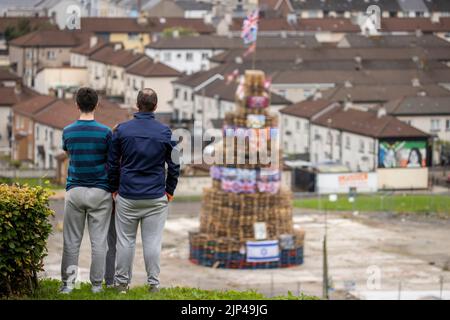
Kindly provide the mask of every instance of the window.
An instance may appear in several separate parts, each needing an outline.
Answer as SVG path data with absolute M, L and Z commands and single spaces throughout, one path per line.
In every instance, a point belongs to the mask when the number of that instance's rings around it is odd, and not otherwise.
M 338 146 L 340 146 L 341 134 L 339 133 L 337 133 L 335 141 L 335 145 Z
M 209 56 L 208 53 L 202 53 L 202 60 L 207 60 Z
M 176 55 L 177 59 L 181 59 L 181 55 L 182 57 L 181 53 L 179 53 Z
M 296 123 L 296 129 L 299 130 L 301 129 L 300 123 L 301 122 L 297 120 Z
M 367 145 L 369 146 L 368 150 L 370 154 L 374 154 L 375 149 L 374 144 L 373 142 L 372 142 Z
M 360 153 L 364 153 L 365 151 L 365 145 L 364 140 L 360 139 L 359 146 L 359 151 Z
M 349 136 L 347 136 L 346 139 L 346 149 L 350 149 L 351 147 L 351 141 Z
M 36 139 L 39 140 L 40 132 L 40 127 L 38 126 L 36 126 Z
M 171 61 L 171 56 L 172 58 L 171 52 L 165 52 L 163 56 L 163 60 L 169 62 L 167 61 Z
M 49 140 L 48 139 L 48 131 L 49 130 L 45 129 L 45 141 Z
M 188 99 L 187 95 L 187 91 L 184 91 L 184 101 L 187 101 Z
M 309 122 L 306 122 L 304 126 L 306 132 L 307 131 L 309 130 Z
M 328 132 L 327 137 L 326 143 L 329 145 L 333 144 L 332 143 L 332 133 L 330 132 Z
M 314 89 L 304 89 L 303 94 L 305 99 L 307 99 L 313 95 L 314 93 Z
M 434 132 L 440 131 L 440 120 L 438 119 L 431 119 L 431 131 Z
M 446 120 L 446 131 L 450 131 L 450 120 Z
M 49 137 L 50 141 L 50 145 L 53 146 L 54 142 L 53 135 L 53 131 L 50 131 Z
M 50 154 L 48 158 L 49 160 L 49 167 L 51 170 L 54 166 L 53 161 L 53 156 L 51 155 Z
M 139 34 L 137 33 L 128 33 L 128 40 L 136 41 L 139 40 Z
M 32 58 L 32 54 L 31 50 L 27 50 L 26 52 L 26 56 L 27 60 L 33 59 Z
M 178 87 L 176 90 L 175 88 L 174 94 L 175 98 L 179 98 L 179 94 L 180 90 Z
M 143 79 L 141 82 L 141 88 L 144 89 L 145 88 L 145 84 Z
M 54 51 L 47 51 L 47 59 L 50 60 L 54 60 L 56 59 L 56 55 Z
M 186 53 L 186 61 L 193 61 L 193 54 L 191 53 Z
M 284 126 L 288 126 L 288 118 L 286 118 L 288 117 L 284 118 Z

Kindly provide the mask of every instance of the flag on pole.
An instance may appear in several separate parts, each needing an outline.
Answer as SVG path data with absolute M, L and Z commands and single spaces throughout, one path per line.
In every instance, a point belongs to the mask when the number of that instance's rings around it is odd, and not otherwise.
M 252 12 L 244 19 L 242 29 L 241 36 L 244 41 L 244 44 L 248 44 L 253 43 L 255 42 L 257 38 L 258 24 L 259 15 L 259 11 L 260 10 L 256 9 Z
M 226 82 L 227 86 L 229 84 L 238 78 L 239 74 L 239 70 L 238 69 L 234 69 L 236 70 L 233 70 L 233 72 L 227 75 L 226 78 L 227 79 Z
M 256 48 L 256 44 L 255 42 L 251 44 L 248 48 L 243 54 L 243 56 L 244 58 L 248 56 L 250 54 L 255 52 Z
M 272 82 L 272 79 L 269 77 L 266 77 L 265 81 L 264 82 L 264 87 L 267 91 L 270 87 Z
M 236 91 L 236 95 L 237 95 L 239 99 L 243 99 L 245 94 L 244 85 L 244 76 L 240 76 L 240 78 L 238 86 Z

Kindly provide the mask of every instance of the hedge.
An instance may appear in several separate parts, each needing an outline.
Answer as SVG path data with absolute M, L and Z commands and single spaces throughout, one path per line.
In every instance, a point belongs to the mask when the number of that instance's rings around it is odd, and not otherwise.
M 33 187 L 16 185 L 10 186 L 1 183 L 0 188 L 0 296 L 6 297 L 23 295 L 33 293 L 38 285 L 37 273 L 43 270 L 43 259 L 47 253 L 46 245 L 47 239 L 52 229 L 49 219 L 54 213 L 49 207 L 49 199 L 50 193 L 41 186 Z

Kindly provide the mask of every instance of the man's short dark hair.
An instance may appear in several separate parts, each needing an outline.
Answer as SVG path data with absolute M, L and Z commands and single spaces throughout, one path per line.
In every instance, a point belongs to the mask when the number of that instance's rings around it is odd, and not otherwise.
M 95 90 L 91 88 L 87 87 L 82 87 L 78 89 L 76 96 L 76 101 L 79 108 L 83 113 L 89 113 L 93 111 L 97 105 L 98 101 L 98 96 Z
M 140 90 L 137 97 L 137 106 L 139 110 L 139 111 L 146 112 L 151 112 L 155 111 L 158 101 L 157 95 L 155 91 L 149 88 L 145 88 L 147 89 Z

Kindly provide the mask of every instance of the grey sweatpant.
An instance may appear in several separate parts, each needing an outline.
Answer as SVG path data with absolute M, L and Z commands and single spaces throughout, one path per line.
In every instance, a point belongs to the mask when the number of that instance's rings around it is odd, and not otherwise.
M 79 251 L 85 227 L 86 219 L 88 224 L 88 229 L 91 245 L 91 257 L 90 280 L 93 285 L 101 285 L 104 277 L 107 246 L 107 236 L 112 210 L 112 198 L 111 193 L 99 188 L 76 187 L 66 192 L 63 232 L 64 241 L 61 269 L 62 280 L 65 285 L 71 285 L 76 280 L 76 276 L 78 265 Z
M 118 195 L 116 199 L 116 229 L 117 235 L 116 258 L 116 271 L 115 280 L 116 284 L 128 284 L 131 280 L 131 273 L 135 250 L 137 229 L 140 222 L 141 224 L 141 233 L 143 246 L 145 265 L 147 274 L 148 284 L 153 285 L 159 285 L 160 262 L 160 256 L 162 239 L 162 235 L 168 211 L 168 201 L 166 196 L 155 199 L 151 199 L 133 200 L 124 198 Z

